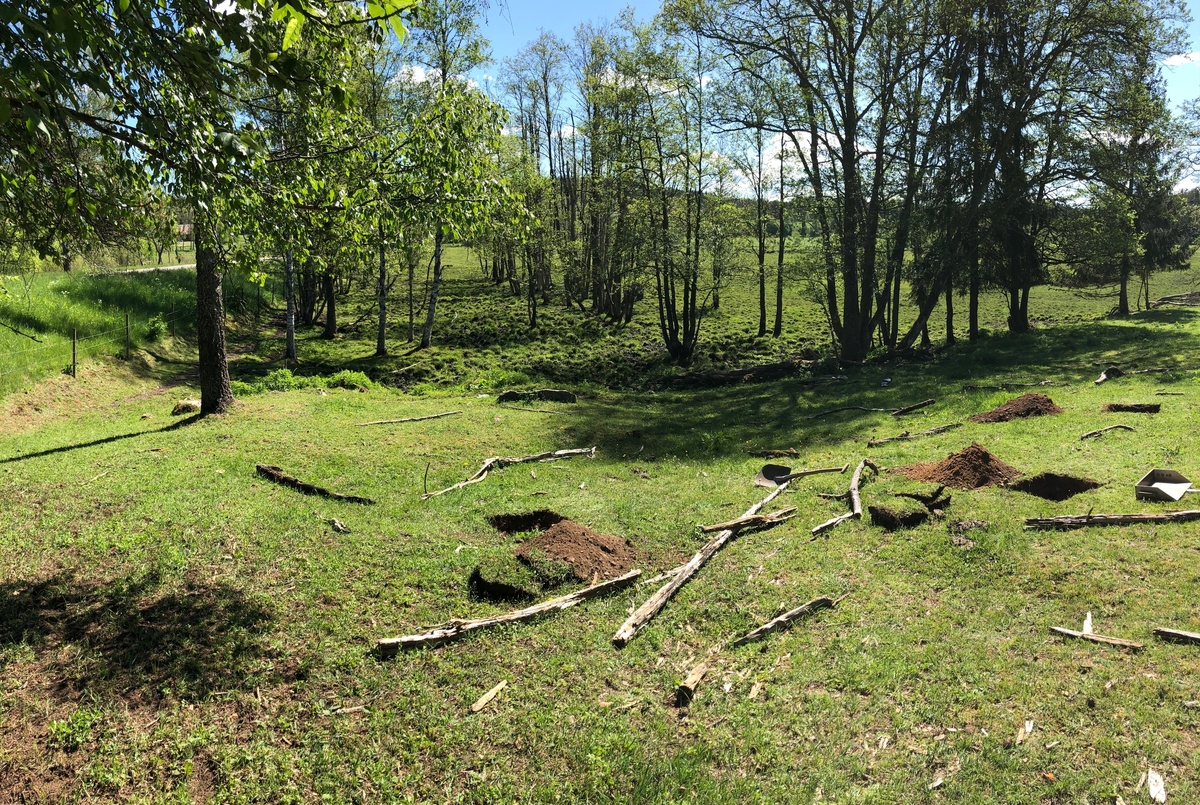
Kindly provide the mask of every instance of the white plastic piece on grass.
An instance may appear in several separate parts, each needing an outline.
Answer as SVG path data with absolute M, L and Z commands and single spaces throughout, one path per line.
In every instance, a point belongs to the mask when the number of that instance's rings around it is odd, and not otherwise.
M 1156 803 L 1166 803 L 1167 799 L 1167 795 L 1163 778 L 1159 773 L 1152 769 L 1148 769 L 1147 774 L 1147 782 L 1148 792 L 1152 801 Z

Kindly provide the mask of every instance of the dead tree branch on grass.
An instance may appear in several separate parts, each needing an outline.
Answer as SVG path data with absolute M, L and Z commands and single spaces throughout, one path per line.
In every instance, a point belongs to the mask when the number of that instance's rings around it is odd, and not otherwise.
M 822 412 L 812 416 L 810 419 L 814 419 L 821 418 L 828 415 L 845 411 L 856 410 L 867 412 L 884 412 L 889 413 L 893 416 L 901 416 L 907 413 L 935 404 L 936 399 L 928 399 L 915 404 L 895 409 L 887 408 L 871 408 L 860 406 L 846 406 Z
M 1185 510 L 1168 513 L 1132 514 L 1103 514 L 1067 515 L 1045 518 L 1026 518 L 1025 527 L 1034 530 L 1071 529 L 1093 526 L 1115 526 L 1185 522 L 1200 520 L 1200 510 Z
M 797 507 L 793 506 L 769 514 L 745 516 L 731 521 L 701 527 L 700 532 L 709 533 L 730 529 L 761 528 L 778 524 L 791 519 L 795 514 Z
M 340 494 L 321 487 L 304 482 L 285 473 L 278 467 L 264 464 L 256 464 L 256 470 L 259 475 L 281 485 L 294 489 L 304 494 L 316 495 L 341 501 L 366 504 L 375 504 L 374 500 L 369 498 Z
M 1050 631 L 1063 636 L 1131 649 L 1136 651 L 1144 648 L 1143 644 L 1121 638 L 1113 637 L 1087 632 L 1077 631 L 1060 627 L 1050 627 Z
M 718 551 L 737 534 L 737 529 L 725 529 L 716 534 L 708 543 L 687 562 L 679 567 L 673 579 L 659 589 L 631 615 L 626 620 L 614 635 L 613 642 L 617 648 L 623 648 L 655 616 L 672 596 Z M 788 482 L 784 482 L 759 502 L 746 511 L 740 519 L 754 516 L 788 487 Z
M 1122 424 L 1117 424 L 1089 432 L 1081 435 L 1080 439 L 1085 440 L 1089 438 L 1097 437 L 1108 431 L 1119 429 L 1134 432 L 1136 432 L 1135 428 Z
M 499 469 L 515 464 L 541 461 L 548 461 L 580 455 L 586 455 L 590 458 L 594 458 L 596 447 L 591 448 L 565 449 L 521 457 L 493 457 L 486 460 L 478 471 L 471 477 L 459 483 L 447 488 L 433 492 L 429 492 L 422 494 L 422 501 L 484 480 L 492 470 Z
M 429 420 L 461 414 L 461 411 L 450 411 L 446 412 L 424 416 L 397 419 L 383 420 L 360 423 L 356 426 L 365 426 L 391 424 L 422 421 Z
M 851 504 L 851 511 L 847 513 L 831 519 L 813 528 L 811 532 L 815 537 L 847 520 L 860 519 L 862 514 L 862 506 L 859 488 L 863 469 L 869 467 L 877 474 L 880 468 L 868 459 L 863 459 L 857 467 L 852 477 L 848 493 Z
M 735 647 L 759 640 L 771 633 L 783 629 L 794 621 L 824 608 L 834 608 L 838 602 L 828 597 L 819 597 L 811 601 L 787 612 L 753 630 L 744 636 L 731 643 L 731 647 Z
M 961 423 L 952 423 L 946 425 L 934 428 L 915 434 L 911 434 L 907 432 L 902 433 L 897 436 L 880 439 L 870 439 L 867 444 L 868 447 L 876 447 L 893 441 L 904 440 L 910 440 L 925 436 L 930 436 L 940 434 L 956 428 L 961 427 Z
M 393 656 L 400 650 L 436 646 L 456 640 L 472 632 L 503 624 L 525 622 L 547 613 L 562 611 L 578 603 L 605 595 L 631 585 L 641 573 L 641 570 L 632 570 L 622 576 L 598 583 L 582 590 L 500 616 L 469 621 L 453 619 L 420 634 L 378 640 L 376 644 L 381 656 Z

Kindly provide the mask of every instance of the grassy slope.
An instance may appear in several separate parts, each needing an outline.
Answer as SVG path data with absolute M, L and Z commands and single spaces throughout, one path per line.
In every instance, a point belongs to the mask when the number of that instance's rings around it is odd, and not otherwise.
M 1162 510 L 1132 501 L 1131 484 L 1150 466 L 1173 466 L 1196 477 L 1196 373 L 1127 377 L 1096 388 L 1097 361 L 1192 366 L 1200 325 L 1193 310 L 1163 310 L 1116 322 L 1087 317 L 1021 338 L 996 337 L 946 353 L 937 363 L 858 369 L 847 383 L 807 391 L 794 381 L 691 393 L 594 391 L 577 406 L 500 407 L 491 399 L 312 390 L 247 397 L 226 418 L 178 422 L 166 414 L 185 389 L 166 391 L 137 361 L 48 382 L 0 401 L 0 721 L 0 802 L 39 792 L 47 799 L 252 802 L 503 801 L 560 802 L 1110 802 L 1117 792 L 1128 800 L 1147 763 L 1164 774 L 1173 802 L 1200 800 L 1199 699 L 1200 655 L 1149 637 L 1157 624 L 1197 630 L 1194 525 L 1031 534 L 1020 518 L 1056 512 Z M 654 588 L 647 586 L 578 607 L 552 619 L 381 662 L 368 651 L 374 639 L 506 608 L 468 600 L 465 578 L 482 557 L 503 555 L 513 544 L 487 527 L 486 514 L 546 507 L 635 542 L 647 571 L 674 566 L 702 544 L 694 525 L 730 518 L 764 494 L 750 483 L 762 461 L 744 455 L 755 447 L 798 447 L 802 467 L 853 462 L 866 455 L 887 466 L 942 457 L 974 440 L 1024 471 L 1059 470 L 1097 478 L 1106 486 L 1060 505 L 1001 489 L 956 493 L 948 516 L 989 520 L 969 551 L 952 547 L 944 521 L 890 534 L 853 522 L 812 543 L 807 529 L 842 510 L 812 493 L 843 490 L 845 476 L 806 478 L 782 497 L 802 515 L 776 530 L 743 536 L 719 554 L 630 646 L 618 653 L 608 642 L 624 615 Z M 1067 412 L 1049 419 L 980 426 L 868 450 L 865 439 L 944 424 L 1005 401 L 1011 394 L 960 391 L 965 380 L 1053 380 L 1049 393 Z M 422 477 L 434 489 L 468 477 L 486 456 L 595 444 L 597 460 L 505 469 L 476 486 L 421 503 Z M 841 605 L 756 646 L 722 648 L 732 637 L 816 595 L 846 595 Z M 255 478 L 254 462 L 276 463 L 304 480 L 377 499 L 373 508 L 306 498 Z M 1090 609 L 1098 630 L 1147 642 L 1137 654 L 1050 638 L 1050 625 L 1078 626 Z M 814 413 L 844 405 L 899 406 L 931 396 L 939 402 L 903 420 L 852 411 L 814 420 Z M 675 683 L 705 656 L 713 667 L 690 710 L 667 705 Z M 462 416 L 381 428 L 353 428 L 355 422 L 452 410 Z M 1162 401 L 1158 417 L 1100 414 L 1108 401 Z M 920 486 L 886 474 L 865 488 L 868 504 Z M 1080 443 L 1080 433 L 1118 420 L 1139 428 Z M 510 686 L 478 716 L 467 706 L 502 678 Z M 1032 741 L 1013 743 L 1026 718 L 1037 725 Z M 335 516 L 353 530 L 338 535 L 321 519 Z

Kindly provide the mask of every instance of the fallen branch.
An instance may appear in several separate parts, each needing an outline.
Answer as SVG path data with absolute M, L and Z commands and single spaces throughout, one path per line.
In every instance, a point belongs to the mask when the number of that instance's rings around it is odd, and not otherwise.
M 1036 383 L 1004 383 L 996 385 L 983 385 L 967 384 L 962 387 L 962 391 L 1005 391 L 1014 388 L 1034 388 L 1054 385 L 1053 381 L 1047 380 Z
M 541 389 L 533 391 L 522 391 L 508 390 L 501 393 L 497 398 L 497 403 L 520 401 L 529 401 L 533 400 L 572 403 L 577 403 L 577 395 L 570 391 L 555 389 Z
M 458 639 L 472 632 L 503 624 L 526 622 L 546 613 L 561 611 L 583 601 L 602 596 L 631 585 L 642 571 L 634 570 L 619 577 L 598 583 L 582 590 L 500 616 L 475 620 L 450 620 L 421 634 L 377 640 L 377 648 L 382 656 L 393 656 L 400 650 L 438 646 Z
M 472 713 L 478 713 L 500 693 L 507 685 L 507 680 L 503 680 L 485 693 L 475 702 L 471 705 L 470 709 Z
M 1060 627 L 1050 627 L 1050 631 L 1063 636 L 1131 649 L 1136 651 L 1144 648 L 1143 644 L 1121 638 L 1113 637 L 1087 632 L 1077 631 Z
M 928 399 L 915 404 L 899 408 L 871 408 L 860 406 L 847 406 L 829 410 L 814 415 L 809 419 L 817 419 L 828 415 L 845 411 L 856 410 L 867 412 L 882 412 L 889 413 L 893 416 L 900 416 L 910 412 L 916 410 L 926 407 L 935 403 L 936 399 Z
M 626 620 L 614 635 L 613 642 L 617 648 L 623 648 L 656 615 L 673 595 L 718 551 L 737 534 L 737 529 L 724 529 L 718 533 L 687 562 L 679 567 L 673 579 L 661 587 L 634 612 Z M 741 517 L 745 518 L 755 515 L 787 488 L 789 482 L 785 482 L 748 510 Z
M 836 606 L 837 602 L 827 597 L 820 597 L 787 612 L 753 630 L 744 636 L 731 643 L 731 647 L 735 647 L 759 640 L 769 634 L 780 630 L 800 618 L 825 608 L 831 608 Z
M 43 343 L 42 339 L 38 338 L 35 336 L 25 333 L 11 325 L 0 320 L 0 325 L 11 331 L 13 333 L 31 340 L 38 343 Z
M 1157 391 L 1156 391 L 1155 394 L 1157 396 L 1185 396 L 1184 392 Z
M 748 455 L 753 457 L 772 458 L 780 458 L 787 457 L 794 458 L 799 457 L 799 452 L 794 448 L 788 448 L 786 449 L 767 449 L 763 450 L 749 451 Z
M 1136 432 L 1135 428 L 1122 424 L 1117 424 L 1089 432 L 1082 435 L 1079 439 L 1084 440 L 1101 435 L 1105 432 L 1118 429 Z
M 868 447 L 876 447 L 893 441 L 904 440 L 910 440 L 925 436 L 930 436 L 940 434 L 956 428 L 961 427 L 961 423 L 952 423 L 947 425 L 934 428 L 915 434 L 911 434 L 907 432 L 902 433 L 897 436 L 880 439 L 870 439 L 867 444 Z
M 1148 304 L 1149 309 L 1153 309 L 1165 305 L 1194 306 L 1200 306 L 1200 294 L 1191 291 L 1191 293 L 1175 294 L 1162 297 Z
M 784 522 L 794 516 L 798 508 L 794 506 L 768 514 L 746 516 L 727 522 L 701 527 L 700 532 L 709 533 L 730 529 L 760 528 Z
M 864 468 L 869 467 L 877 473 L 879 469 L 874 463 L 867 459 L 863 459 L 857 467 L 852 477 L 848 493 L 851 504 L 851 511 L 827 521 L 813 528 L 811 533 L 816 536 L 838 525 L 842 522 L 853 519 L 860 519 L 862 514 L 862 504 L 859 489 L 861 477 Z
M 1161 639 L 1171 642 L 1200 644 L 1200 634 L 1184 631 L 1165 628 L 1155 628 L 1153 633 Z
M 257 463 L 256 468 L 257 474 L 279 484 L 296 490 L 304 494 L 316 495 L 347 502 L 370 504 L 376 503 L 373 499 L 337 493 L 321 487 L 306 483 L 284 473 L 279 467 Z
M 516 464 L 565 458 L 578 455 L 586 455 L 590 458 L 594 458 L 596 447 L 591 448 L 567 449 L 520 457 L 493 457 L 486 460 L 478 471 L 471 477 L 459 483 L 447 488 L 433 492 L 427 492 L 422 495 L 422 501 L 484 480 L 492 470 Z
M 358 423 L 358 426 L 363 426 L 391 424 L 422 421 L 429 420 L 461 414 L 461 411 L 450 411 L 432 415 L 416 417 L 374 421 L 362 423 Z
M 1141 514 L 1103 514 L 1069 515 L 1046 518 L 1026 518 L 1025 527 L 1036 530 L 1070 529 L 1094 526 L 1116 526 L 1178 522 L 1184 522 L 1200 520 L 1200 510 L 1185 510 L 1169 513 Z
M 918 403 L 897 409 L 892 412 L 892 416 L 900 416 L 919 409 L 935 404 L 936 400 L 931 398 Z

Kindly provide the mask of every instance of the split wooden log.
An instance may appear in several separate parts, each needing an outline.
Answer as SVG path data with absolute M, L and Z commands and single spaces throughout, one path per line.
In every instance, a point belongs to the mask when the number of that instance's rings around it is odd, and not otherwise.
M 1114 637 L 1068 629 L 1061 627 L 1050 627 L 1050 631 L 1063 636 L 1126 648 L 1136 651 L 1144 648 L 1143 644 L 1121 638 Z
M 584 601 L 600 597 L 629 586 L 640 576 L 642 570 L 633 570 L 619 577 L 600 582 L 582 590 L 499 616 L 474 620 L 451 620 L 420 634 L 378 640 L 376 646 L 381 656 L 392 656 L 401 650 L 438 646 L 461 638 L 470 633 L 500 625 L 530 621 L 544 614 L 562 611 Z
M 316 495 L 340 501 L 367 504 L 375 504 L 374 500 L 369 498 L 340 494 L 321 487 L 304 482 L 285 473 L 278 467 L 264 464 L 256 464 L 256 474 L 281 485 L 297 490 L 303 494 Z
M 1161 639 L 1171 642 L 1200 644 L 1200 634 L 1196 633 L 1166 628 L 1155 628 L 1153 633 Z
M 769 634 L 783 629 L 794 621 L 825 608 L 834 608 L 838 602 L 828 597 L 819 597 L 809 602 L 789 611 L 766 623 L 731 643 L 731 647 L 735 647 L 759 640 Z
M 758 514 L 740 518 L 730 521 L 701 527 L 700 532 L 709 533 L 730 529 L 761 528 L 778 524 L 791 519 L 795 514 L 797 507 L 793 506 L 763 515 Z
M 1179 522 L 1186 522 L 1200 520 L 1200 510 L 1185 510 L 1176 512 L 1148 514 L 1101 514 L 1067 515 L 1045 518 L 1026 518 L 1025 523 L 1026 528 L 1036 530 L 1071 529 L 1095 526 L 1117 526 Z
M 812 416 L 810 419 L 817 419 L 828 415 L 845 411 L 856 410 L 867 412 L 882 412 L 889 413 L 893 416 L 901 416 L 912 411 L 926 407 L 935 403 L 936 399 L 928 399 L 915 404 L 899 408 L 871 408 L 860 406 L 846 406 L 822 412 Z
M 880 468 L 868 459 L 863 459 L 857 467 L 852 477 L 848 493 L 851 504 L 851 511 L 847 513 L 831 519 L 813 528 L 811 533 L 816 536 L 835 527 L 845 521 L 853 519 L 860 519 L 862 515 L 862 506 L 859 488 L 863 469 L 869 467 L 878 474 Z
M 1082 440 L 1099 436 L 1108 431 L 1120 429 L 1129 431 L 1136 432 L 1135 428 L 1122 424 L 1118 424 L 1095 430 L 1084 434 L 1079 438 Z
M 540 389 L 533 391 L 523 391 L 507 390 L 498 395 L 497 402 L 532 401 L 532 400 L 560 402 L 565 403 L 577 403 L 577 395 L 569 391 L 557 389 Z
M 1194 306 L 1200 306 L 1200 294 L 1193 292 L 1188 293 L 1168 295 L 1149 303 L 1148 308 L 1153 309 L 1165 305 Z
M 358 423 L 358 426 L 365 426 L 391 424 L 422 421 L 429 420 L 461 414 L 461 411 L 449 411 L 441 413 L 425 416 L 395 419 L 374 421 L 362 423 Z
M 925 436 L 930 436 L 940 434 L 956 428 L 961 427 L 961 423 L 953 423 L 934 428 L 915 434 L 911 434 L 907 431 L 896 436 L 879 439 L 870 439 L 867 444 L 868 447 L 876 447 L 890 442 L 902 440 L 910 440 Z
M 567 449 L 542 453 L 523 457 L 493 457 L 486 460 L 478 471 L 471 477 L 459 483 L 447 488 L 433 492 L 428 492 L 422 495 L 422 501 L 444 494 L 484 480 L 492 470 L 516 464 L 541 461 L 547 461 L 581 455 L 586 455 L 590 458 L 594 458 L 596 447 L 589 448 Z
M 708 670 L 707 663 L 702 662 L 692 670 L 678 687 L 676 693 L 676 706 L 681 707 L 687 706 L 693 699 L 700 682 L 706 674 Z
M 627 618 L 615 634 L 612 641 L 617 648 L 622 648 L 642 630 L 676 592 L 689 581 L 708 560 L 738 533 L 738 529 L 724 529 L 718 533 L 687 562 L 680 566 L 672 579 L 658 590 Z M 745 512 L 741 518 L 750 517 L 757 514 L 788 487 L 788 482 L 784 482 L 759 502 Z

